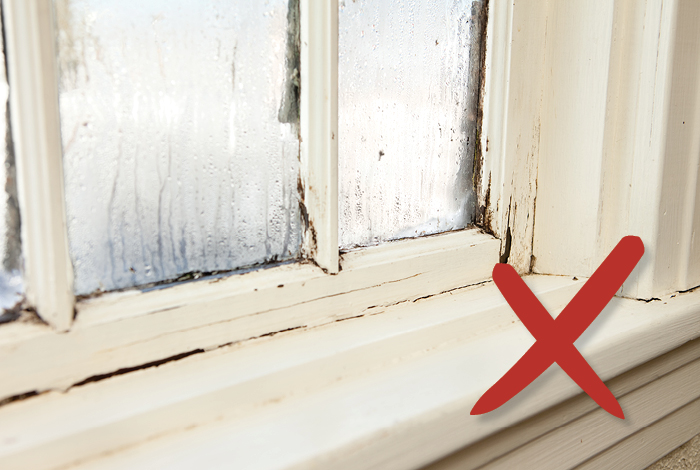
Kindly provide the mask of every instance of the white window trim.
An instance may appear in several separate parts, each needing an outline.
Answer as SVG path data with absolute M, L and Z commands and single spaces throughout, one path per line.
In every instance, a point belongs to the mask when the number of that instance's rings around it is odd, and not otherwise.
M 624 109 L 613 109 L 613 125 L 598 110 L 615 95 L 607 84 L 581 89 L 574 85 L 557 93 L 590 100 L 587 114 L 554 115 L 544 95 L 552 91 L 550 74 L 567 56 L 567 38 L 579 38 L 591 24 L 603 38 L 612 28 L 637 27 L 636 18 L 649 19 L 643 40 L 628 35 L 622 51 L 638 51 L 645 59 L 671 46 L 672 21 L 654 12 L 663 3 L 665 12 L 675 12 L 679 1 L 655 0 L 641 5 L 583 1 L 518 4 L 492 1 L 489 19 L 487 94 L 482 141 L 488 141 L 482 184 L 489 188 L 490 228 L 500 239 L 467 231 L 394 244 L 345 255 L 338 275 L 332 276 L 311 265 L 289 265 L 210 283 L 192 283 L 150 293 L 145 304 L 137 293 L 110 294 L 78 305 L 77 321 L 67 333 L 58 334 L 42 325 L 13 323 L 0 329 L 0 373 L 15 393 L 66 388 L 87 377 L 197 349 L 219 349 L 178 361 L 0 406 L 0 435 L 19 438 L 0 447 L 2 468 L 45 467 L 87 458 L 82 468 L 146 468 L 176 455 L 172 468 L 196 461 L 229 466 L 237 459 L 245 465 L 309 468 L 406 468 L 426 464 L 530 417 L 511 431 L 493 436 L 483 451 L 474 446 L 455 456 L 457 464 L 494 461 L 536 455 L 563 458 L 567 455 L 542 454 L 542 449 L 559 449 L 560 437 L 583 431 L 601 434 L 576 451 L 579 464 L 619 462 L 620 452 L 645 436 L 664 436 L 663 444 L 636 449 L 630 468 L 640 468 L 682 441 L 680 436 L 699 433 L 697 421 L 683 418 L 697 409 L 700 320 L 700 291 L 667 295 L 651 303 L 617 297 L 576 345 L 614 392 L 634 419 L 614 426 L 560 370 L 549 370 L 536 386 L 499 411 L 481 418 L 467 415 L 476 400 L 533 341 L 487 278 L 511 231 L 511 262 L 523 273 L 530 268 L 534 232 L 538 269 L 547 257 L 554 268 L 544 270 L 569 276 L 534 275 L 526 280 L 553 315 L 560 311 L 581 285 L 567 263 L 556 264 L 558 253 L 575 256 L 590 270 L 603 247 L 589 239 L 594 229 L 564 234 L 556 227 L 555 192 L 536 192 L 534 181 L 558 177 L 562 189 L 578 175 L 555 163 L 566 139 L 565 125 L 582 118 L 595 132 L 595 142 L 603 142 L 611 124 L 636 137 L 646 132 L 643 109 L 634 120 L 623 121 Z M 649 78 L 612 75 L 621 90 L 633 83 L 640 96 L 668 96 L 671 82 L 649 82 Z M 586 199 L 586 218 L 616 194 L 597 182 Z M 609 62 L 612 34 L 606 44 L 568 59 L 600 65 Z M 252 338 L 304 325 L 308 328 L 222 347 L 225 340 Z M 611 147 L 601 144 L 597 154 L 586 147 L 575 156 L 600 160 Z M 567 31 L 554 31 L 557 15 L 577 18 Z M 668 106 L 654 117 L 662 127 L 669 118 Z M 388 306 L 389 300 L 429 298 Z M 438 295 L 444 291 L 479 283 L 483 284 Z M 333 184 L 327 168 L 321 180 Z M 231 308 L 245 313 L 232 320 Z M 272 294 L 284 289 L 284 299 Z M 635 230 L 633 223 L 619 230 Z
M 304 237 L 306 254 L 328 273 L 336 274 L 339 268 L 338 221 L 338 95 L 337 91 L 338 41 L 338 1 L 300 0 L 300 11 L 301 71 L 301 104 L 300 108 L 301 148 L 301 164 L 304 187 L 304 199 L 309 219 L 309 226 Z
M 642 237 L 646 251 L 639 267 L 623 286 L 622 295 L 633 298 L 649 299 L 700 286 L 700 243 L 696 240 L 700 229 L 700 132 L 700 90 L 698 72 L 700 57 L 693 45 L 700 43 L 700 34 L 696 26 L 700 12 L 696 4 L 675 0 L 655 0 L 642 3 L 606 2 L 571 2 L 546 10 L 542 17 L 549 19 L 548 35 L 555 38 L 543 46 L 542 106 L 537 199 L 534 245 L 534 272 L 589 276 L 623 236 L 633 234 Z
M 20 210 L 24 286 L 28 304 L 41 313 L 41 318 L 59 331 L 66 331 L 70 326 L 73 316 L 74 295 L 72 286 L 73 272 L 69 255 L 63 190 L 62 155 L 58 103 L 58 88 L 51 1 L 4 1 L 3 6 L 7 61 L 12 65 L 7 70 L 10 87 L 11 122 L 16 159 L 18 198 Z

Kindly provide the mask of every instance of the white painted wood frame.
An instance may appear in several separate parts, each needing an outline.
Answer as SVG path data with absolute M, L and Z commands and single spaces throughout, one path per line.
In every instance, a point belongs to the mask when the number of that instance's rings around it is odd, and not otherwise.
M 541 51 L 544 40 L 539 19 L 544 13 L 545 2 L 535 2 L 524 8 L 516 8 L 514 3 L 506 1 L 490 1 L 489 8 L 486 54 L 486 71 L 483 103 L 484 111 L 481 145 L 484 156 L 481 176 L 480 206 L 484 206 L 483 224 L 501 240 L 501 254 L 520 273 L 529 272 L 531 264 L 538 163 L 540 99 L 539 88 L 542 81 Z
M 308 216 L 304 242 L 305 252 L 325 271 L 334 274 L 339 271 L 338 212 L 338 6 L 337 0 L 300 0 L 301 43 L 301 163 L 303 181 L 304 201 Z
M 55 40 L 51 0 L 3 0 L 3 11 L 10 92 L 10 115 L 17 174 L 18 199 L 20 210 L 24 286 L 29 307 L 34 308 L 40 317 L 58 331 L 65 331 L 70 327 L 74 313 L 73 278 L 72 265 L 69 257 L 64 200 L 62 154 L 58 104 L 58 86 L 54 44 Z
M 700 231 L 700 132 L 700 29 L 700 3 L 690 0 L 650 0 L 645 2 L 605 1 L 553 2 L 540 18 L 540 27 L 548 30 L 549 39 L 544 50 L 544 73 L 537 201 L 534 244 L 535 272 L 589 276 L 623 235 L 639 235 L 645 243 L 646 251 L 640 266 L 623 286 L 622 295 L 647 299 L 700 286 L 700 250 L 697 235 Z

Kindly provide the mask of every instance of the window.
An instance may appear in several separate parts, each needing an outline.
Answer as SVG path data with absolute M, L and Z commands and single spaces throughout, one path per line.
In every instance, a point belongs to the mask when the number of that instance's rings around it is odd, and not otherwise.
M 177 429 L 168 458 L 185 454 L 215 458 L 228 435 L 239 436 L 237 452 L 257 458 L 263 439 L 244 439 L 249 429 L 271 429 L 294 465 L 339 457 L 350 466 L 368 455 L 377 466 L 391 458 L 399 466 L 425 464 L 574 396 L 579 390 L 553 373 L 550 394 L 533 393 L 516 414 L 465 424 L 468 408 L 510 360 L 507 355 L 532 339 L 520 329 L 489 281 L 494 263 L 507 262 L 528 274 L 552 313 L 567 302 L 621 234 L 639 233 L 648 248 L 648 260 L 615 301 L 605 335 L 583 338 L 583 352 L 606 381 L 688 342 L 672 368 L 699 358 L 698 292 L 678 293 L 696 287 L 697 139 L 698 91 L 696 45 L 698 7 L 683 0 L 632 5 L 622 2 L 490 2 L 486 17 L 478 2 L 416 2 L 432 9 L 387 9 L 395 3 L 306 0 L 299 1 L 299 152 L 285 153 L 295 134 L 279 118 L 296 78 L 289 55 L 291 2 L 264 3 L 274 9 L 279 86 L 268 111 L 276 112 L 275 147 L 296 166 L 290 191 L 304 206 L 284 203 L 280 213 L 299 218 L 298 249 L 276 251 L 287 263 L 184 282 L 79 296 L 193 273 L 173 262 L 146 280 L 147 258 L 122 264 L 112 283 L 81 284 L 78 267 L 73 273 L 70 193 L 81 190 L 79 170 L 69 176 L 61 160 L 73 129 L 90 145 L 91 131 L 80 118 L 61 120 L 66 102 L 76 117 L 91 110 L 65 83 L 61 48 L 71 30 L 53 21 L 97 2 L 55 3 L 45 0 L 4 0 L 12 132 L 16 158 L 26 302 L 49 325 L 19 320 L 0 326 L 0 396 L 8 400 L 0 410 L 0 421 L 22 430 L 17 440 L 4 440 L 7 462 L 61 464 L 134 445 Z M 377 122 L 391 122 L 416 100 L 441 121 L 432 130 L 441 160 L 425 162 L 408 124 L 424 115 L 409 116 L 386 136 L 368 120 L 355 127 L 344 110 L 378 109 Z M 472 90 L 464 61 L 483 63 L 482 95 L 452 100 L 467 111 L 431 108 L 424 95 L 444 97 L 447 90 Z M 444 69 L 412 70 L 397 43 L 414 39 L 420 17 L 430 25 L 412 48 L 427 61 L 452 57 Z M 372 212 L 378 186 L 394 196 L 386 219 Z M 137 187 L 157 202 L 173 195 L 166 185 L 144 183 Z M 664 417 L 699 397 L 689 392 L 665 401 Z M 234 415 L 248 413 L 244 431 L 230 431 L 222 408 Z M 132 200 L 126 207 L 157 228 L 158 211 L 147 212 Z M 484 50 L 455 46 L 470 43 L 479 28 L 486 27 Z M 297 417 L 312 417 L 315 440 L 305 440 Z M 144 26 L 165 35 L 169 18 L 155 17 Z M 169 107 L 167 68 L 154 79 Z M 347 408 L 364 410 L 336 428 L 330 424 Z M 412 181 L 423 162 L 436 175 L 420 184 Z M 142 39 L 144 57 L 158 50 L 153 34 Z M 266 255 L 222 268 L 229 270 L 272 259 Z M 412 192 L 419 190 L 444 203 L 432 207 Z M 194 273 L 218 271 L 204 256 Z M 412 93 L 380 96 L 384 85 L 393 92 L 410 84 Z M 222 74 L 235 83 L 243 73 L 224 67 Z M 459 175 L 447 184 L 434 183 L 455 169 Z M 532 436 L 514 431 L 513 447 Z M 387 171 L 401 177 L 403 185 L 387 183 Z M 94 34 L 112 34 L 116 23 L 100 27 Z M 223 12 L 236 2 L 210 2 Z M 285 416 L 265 411 L 280 402 Z M 227 146 L 229 126 L 216 137 Z M 542 433 L 564 424 L 550 419 Z M 342 48 L 357 43 L 362 57 Z M 157 242 L 142 253 L 158 256 Z M 372 81 L 358 73 L 358 69 L 376 74 Z M 401 227 L 402 214 L 410 214 L 411 223 Z M 683 382 L 687 388 L 700 390 L 700 383 Z M 458 26 L 439 29 L 446 18 Z M 234 21 L 223 13 L 211 20 Z M 85 451 L 85 436 L 96 445 Z M 663 379 L 671 390 L 680 382 Z
M 502 212 L 487 205 L 479 132 L 486 9 L 484 2 L 415 2 L 413 10 L 396 9 L 389 22 L 377 22 L 387 12 L 364 2 L 337 6 L 278 1 L 255 5 L 211 1 L 193 11 L 190 3 L 59 1 L 26 4 L 9 2 L 5 12 L 9 42 L 18 52 L 9 54 L 10 73 L 12 118 L 18 156 L 33 155 L 18 165 L 28 305 L 57 330 L 71 332 L 60 341 L 97 327 L 111 337 L 110 325 L 134 322 L 128 329 L 152 338 L 172 338 L 197 326 L 205 336 L 139 352 L 125 362 L 117 355 L 104 364 L 91 364 L 79 374 L 83 380 L 108 368 L 128 367 L 279 331 L 335 321 L 360 314 L 365 309 L 412 299 L 487 280 L 502 242 L 474 226 Z M 360 69 L 378 80 L 366 81 L 354 65 L 362 55 L 371 58 Z M 417 51 L 434 62 L 418 69 L 411 54 Z M 128 333 L 115 341 L 130 349 L 135 338 Z M 292 261 L 259 269 L 247 269 L 257 263 Z M 394 57 L 389 75 L 382 58 Z M 200 281 L 159 284 L 163 281 L 196 279 Z M 366 115 L 371 126 L 357 127 Z M 436 140 L 432 148 L 420 142 Z
M 442 1 L 414 2 L 409 9 L 352 2 L 340 4 L 338 12 L 304 10 L 303 4 L 279 0 L 253 6 L 238 2 L 180 3 L 109 2 L 56 0 L 40 9 L 18 7 L 31 20 L 54 24 L 50 30 L 37 32 L 36 45 L 45 49 L 42 80 L 35 85 L 58 100 L 34 103 L 45 114 L 44 132 L 52 137 L 41 151 L 52 163 L 35 170 L 54 184 L 45 196 L 54 199 L 52 215 L 42 205 L 22 209 L 37 214 L 36 228 L 29 216 L 26 228 L 43 248 L 26 249 L 51 254 L 59 271 L 32 281 L 32 267 L 40 278 L 47 267 L 27 254 L 28 301 L 42 319 L 64 331 L 74 321 L 108 321 L 144 314 L 162 300 L 166 309 L 181 291 L 222 298 L 246 282 L 236 269 L 257 277 L 275 279 L 274 286 L 293 285 L 311 275 L 340 294 L 346 287 L 342 276 L 334 279 L 306 264 L 251 273 L 250 268 L 272 262 L 311 260 L 330 274 L 378 258 L 389 267 L 407 253 L 427 258 L 431 250 L 463 250 L 463 244 L 488 245 L 494 254 L 498 242 L 472 229 L 435 238 L 388 244 L 383 242 L 466 229 L 484 218 L 484 197 L 477 211 L 482 155 L 479 135 L 486 5 L 479 0 L 456 4 Z M 21 95 L 29 87 L 20 84 L 13 100 L 21 148 L 32 146 L 38 124 Z M 20 167 L 25 200 L 33 198 L 39 176 Z M 164 282 L 202 278 L 206 279 L 160 292 Z M 16 83 L 22 83 L 22 58 L 11 57 Z M 480 281 L 484 272 L 474 259 L 466 277 Z M 123 306 L 127 298 L 134 306 L 114 315 L 105 305 Z M 39 231 L 39 221 L 52 227 L 53 241 Z M 386 281 L 395 281 L 404 274 L 394 268 Z M 123 294 L 94 295 L 137 287 Z M 404 300 L 389 295 L 381 303 Z M 296 298 L 277 290 L 277 298 Z M 225 279 L 227 287 L 211 287 Z

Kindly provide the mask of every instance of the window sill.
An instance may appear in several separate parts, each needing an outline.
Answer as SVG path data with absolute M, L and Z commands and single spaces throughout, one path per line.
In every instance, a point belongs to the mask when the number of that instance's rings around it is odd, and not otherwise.
M 429 237 L 394 242 L 344 254 L 342 261 L 342 272 L 330 276 L 313 264 L 294 263 L 215 279 L 203 279 L 146 292 L 136 290 L 107 294 L 79 302 L 76 306 L 77 316 L 70 330 L 64 333 L 57 333 L 44 325 L 25 323 L 3 325 L 0 332 L 0 400 L 32 391 L 63 390 L 79 383 L 126 369 L 143 368 L 145 364 L 168 361 L 178 357 L 295 329 L 308 329 L 354 317 L 370 315 L 386 306 L 484 282 L 489 279 L 494 263 L 498 261 L 499 240 L 477 230 L 472 229 Z
M 377 309 L 376 313 L 311 329 L 293 331 L 224 348 L 155 367 L 72 388 L 66 392 L 49 392 L 0 407 L 0 466 L 4 468 L 53 468 L 82 461 L 80 468 L 193 468 L 291 468 L 417 468 L 578 395 L 580 390 L 559 368 L 551 368 L 523 393 L 497 411 L 477 418 L 468 413 L 481 394 L 495 382 L 534 341 L 491 282 L 420 300 Z M 576 344 L 582 353 L 605 381 L 700 336 L 700 290 L 648 303 L 616 297 Z M 527 276 L 526 281 L 551 313 L 559 313 L 583 282 L 555 276 Z

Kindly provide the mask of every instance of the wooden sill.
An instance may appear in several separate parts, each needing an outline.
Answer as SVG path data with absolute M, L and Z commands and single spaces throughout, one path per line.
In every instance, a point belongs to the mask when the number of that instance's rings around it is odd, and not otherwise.
M 579 395 L 580 389 L 557 367 L 552 367 L 523 393 L 497 411 L 477 418 L 468 413 L 480 395 L 518 359 L 534 341 L 491 282 L 416 301 L 379 309 L 371 314 L 306 330 L 291 331 L 80 386 L 64 392 L 49 392 L 0 407 L 0 468 L 58 468 L 74 463 L 82 468 L 418 468 Z M 616 297 L 576 344 L 597 373 L 606 381 L 700 336 L 700 292 L 696 291 L 649 303 Z M 584 281 L 553 276 L 527 276 L 526 281 L 552 314 L 560 312 Z M 684 405 L 700 395 L 700 385 L 681 397 Z M 698 357 L 686 354 L 685 364 Z M 587 411 L 596 406 L 586 398 Z M 562 412 L 562 419 L 576 418 Z
M 45 325 L 16 322 L 0 329 L 0 400 L 27 393 L 66 389 L 84 381 L 131 369 L 225 346 L 294 329 L 310 329 L 350 318 L 371 315 L 385 306 L 487 281 L 497 260 L 500 241 L 474 228 L 435 236 L 394 242 L 345 254 L 342 261 L 343 271 L 336 275 L 328 275 L 312 264 L 295 263 L 212 279 L 203 279 L 146 292 L 136 290 L 107 294 L 78 302 L 76 319 L 69 331 L 58 333 Z

